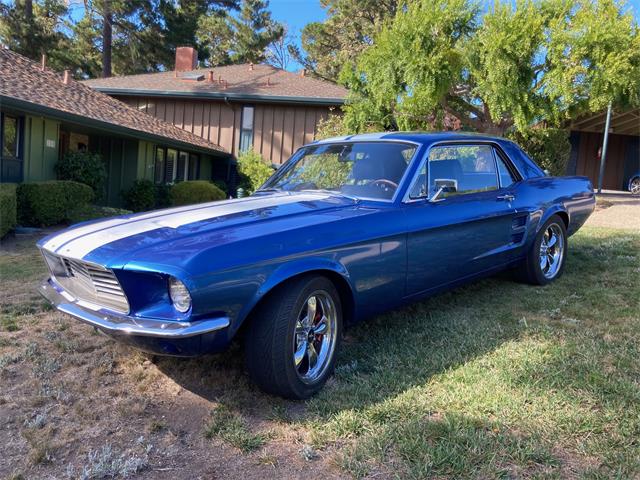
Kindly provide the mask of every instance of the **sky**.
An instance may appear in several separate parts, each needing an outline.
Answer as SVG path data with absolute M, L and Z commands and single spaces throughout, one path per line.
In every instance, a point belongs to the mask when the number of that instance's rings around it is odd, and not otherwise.
M 269 8 L 272 13 L 272 17 L 276 20 L 287 24 L 299 47 L 300 33 L 303 27 L 308 23 L 316 21 L 323 21 L 326 17 L 326 11 L 320 6 L 320 0 L 270 0 Z M 633 13 L 636 19 L 640 24 L 640 0 L 627 0 L 626 5 Z M 288 70 L 298 70 L 302 66 L 292 61 Z M 71 4 L 78 7 L 82 5 L 82 0 L 71 0 Z M 485 0 L 482 2 L 486 5 L 492 4 L 492 0 Z M 74 13 L 78 16 L 80 8 L 76 8 Z

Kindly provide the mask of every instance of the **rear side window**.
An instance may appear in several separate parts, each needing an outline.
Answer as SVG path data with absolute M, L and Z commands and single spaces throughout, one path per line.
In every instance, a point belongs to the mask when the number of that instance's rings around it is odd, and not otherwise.
M 500 181 L 501 188 L 505 188 L 511 186 L 516 180 L 503 159 L 502 159 L 500 155 L 496 155 L 496 159 Z
M 441 197 L 495 190 L 499 188 L 497 171 L 493 148 L 489 145 L 448 145 L 450 146 L 435 147 L 430 151 L 429 160 L 429 196 L 433 195 L 442 188 Z

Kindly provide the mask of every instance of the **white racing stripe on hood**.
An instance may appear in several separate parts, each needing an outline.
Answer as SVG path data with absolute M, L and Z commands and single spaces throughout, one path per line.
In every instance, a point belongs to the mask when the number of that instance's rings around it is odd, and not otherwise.
M 66 237 L 70 234 L 74 234 L 65 244 L 54 237 L 44 247 L 48 249 L 48 244 L 57 244 L 57 253 L 75 259 L 81 259 L 92 251 L 107 244 L 132 236 L 162 228 L 175 228 L 201 221 L 248 211 L 307 201 L 317 200 L 327 196 L 323 194 L 298 194 L 289 196 L 250 197 L 239 201 L 235 200 L 208 204 L 199 208 L 192 206 L 188 208 L 173 209 L 161 214 L 157 212 L 128 220 L 121 220 L 112 224 L 108 221 L 98 224 L 80 228 L 61 235 Z

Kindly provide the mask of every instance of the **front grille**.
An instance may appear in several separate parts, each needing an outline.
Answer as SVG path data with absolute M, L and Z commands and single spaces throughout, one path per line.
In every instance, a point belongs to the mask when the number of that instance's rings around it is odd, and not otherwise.
M 55 278 L 62 287 L 75 297 L 99 307 L 104 307 L 122 313 L 129 313 L 128 301 L 116 277 L 112 271 L 100 266 L 81 261 L 59 257 L 66 272 L 65 276 L 56 273 Z

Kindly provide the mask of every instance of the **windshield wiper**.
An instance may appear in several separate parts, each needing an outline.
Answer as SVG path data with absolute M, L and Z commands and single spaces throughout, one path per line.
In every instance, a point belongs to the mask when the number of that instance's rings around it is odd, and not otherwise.
M 271 187 L 267 188 L 262 188 L 255 191 L 254 193 L 265 192 L 285 192 L 281 188 Z

